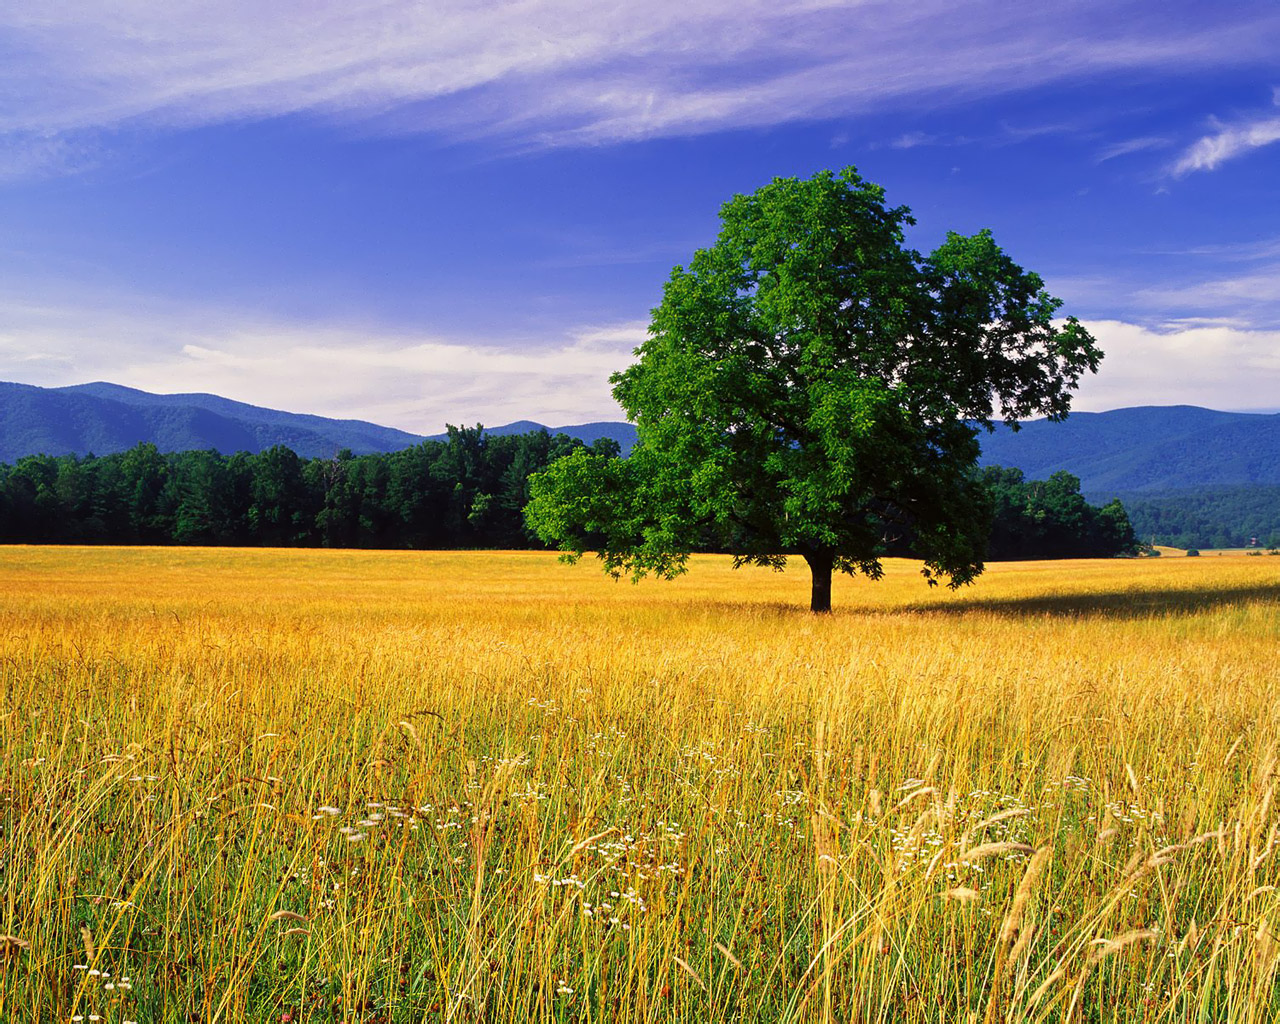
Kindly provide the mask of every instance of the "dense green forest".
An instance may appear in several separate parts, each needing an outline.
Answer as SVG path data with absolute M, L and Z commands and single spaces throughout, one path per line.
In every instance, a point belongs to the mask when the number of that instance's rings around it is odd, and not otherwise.
M 1151 494 L 1138 493 L 1122 496 L 1137 535 L 1144 542 L 1187 548 L 1280 547 L 1280 486 L 1245 485 L 1204 487 Z
M 1137 553 L 1138 544 L 1124 505 L 1116 499 L 1101 507 L 1089 505 L 1081 493 L 1079 479 L 1064 471 L 1055 472 L 1045 481 L 1027 481 L 1019 469 L 989 467 L 979 471 L 980 478 L 986 485 L 994 507 L 993 525 L 988 547 L 988 558 L 995 560 L 1090 557 Z
M 163 454 L 149 442 L 107 457 L 29 456 L 0 469 L 0 542 L 22 542 L 415 548 L 528 547 L 537 545 L 522 523 L 528 476 L 582 443 L 569 437 L 541 432 L 499 437 L 486 435 L 478 428 L 450 428 L 446 441 L 429 441 L 394 453 L 303 459 L 284 446 L 226 456 L 210 450 Z M 616 441 L 599 440 L 593 450 L 615 453 Z
M 30 456 L 0 467 L 0 542 L 297 546 L 442 549 L 542 547 L 522 520 L 530 476 L 584 443 L 545 431 L 503 436 L 488 435 L 480 428 L 450 428 L 446 441 L 428 441 L 394 453 L 305 459 L 279 445 L 256 454 L 197 451 L 163 454 L 150 442 L 109 456 Z M 1118 502 L 1099 509 L 1085 503 L 1075 477 L 1059 472 L 1045 482 L 1025 481 L 1018 470 L 979 470 L 993 497 L 994 524 L 988 557 L 994 559 L 1102 556 L 1131 552 L 1136 545 L 1123 508 Z M 591 451 L 616 455 L 618 443 L 604 437 L 591 445 Z

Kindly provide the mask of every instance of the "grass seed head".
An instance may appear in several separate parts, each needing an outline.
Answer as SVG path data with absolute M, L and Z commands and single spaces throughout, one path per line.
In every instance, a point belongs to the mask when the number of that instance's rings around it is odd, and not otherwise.
M 29 949 L 31 944 L 27 941 L 22 939 L 15 935 L 0 935 L 0 956 L 9 957 L 16 956 L 20 953 Z

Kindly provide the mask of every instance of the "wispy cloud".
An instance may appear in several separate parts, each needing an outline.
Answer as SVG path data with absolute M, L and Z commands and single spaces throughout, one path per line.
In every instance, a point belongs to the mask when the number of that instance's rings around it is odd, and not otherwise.
M 614 0 L 542 0 L 478 6 L 468 0 L 282 0 L 267 5 L 245 0 L 123 0 L 109 5 L 73 0 L 50 7 L 12 6 L 0 17 L 0 132 L 26 139 L 127 126 L 187 125 L 310 112 L 406 132 L 432 132 L 451 139 L 491 134 L 525 144 L 583 144 L 774 124 L 800 119 L 853 114 L 926 96 L 944 102 L 1117 71 L 1207 67 L 1269 61 L 1280 41 L 1280 13 L 1264 4 L 1228 19 L 1193 5 L 1179 17 L 1116 15 L 1108 0 L 1079 0 L 1049 8 L 988 0 L 895 2 L 874 0 L 655 0 L 641 5 Z
M 1214 242 L 1176 248 L 1146 248 L 1117 253 L 1116 264 L 1104 272 L 1047 274 L 1049 291 L 1069 299 L 1078 315 L 1120 319 L 1159 330 L 1190 325 L 1231 325 L 1263 331 L 1280 331 L 1280 237 L 1237 242 Z
M 1082 129 L 1078 122 L 1053 122 L 1038 124 L 1028 124 L 1018 125 L 1003 121 L 1000 125 L 1000 133 L 993 140 L 996 144 L 1011 145 L 1047 136 L 1078 134 Z
M 1200 138 L 1182 154 L 1169 170 L 1175 177 L 1198 171 L 1214 170 L 1223 163 L 1280 140 L 1280 113 L 1267 113 L 1229 124 L 1214 120 L 1212 132 Z M 1273 105 L 1280 106 L 1280 89 L 1273 89 Z
M 1160 253 L 1166 255 L 1207 256 L 1227 262 L 1248 262 L 1272 259 L 1280 259 L 1280 237 L 1263 240 L 1200 245 L 1178 250 L 1167 250 Z
M 609 392 L 608 375 L 630 364 L 634 348 L 646 337 L 644 322 L 578 326 L 559 335 L 495 345 L 469 339 L 390 331 L 376 326 L 280 323 L 217 310 L 75 308 L 9 298 L 0 302 L 0 379 L 55 386 L 101 379 L 158 392 L 206 391 L 261 405 L 337 417 L 365 419 L 421 433 L 438 432 L 446 423 L 494 425 L 528 417 L 552 425 L 623 417 Z
M 1207 244 L 1161 255 L 1181 258 L 1169 265 L 1164 280 L 1132 290 L 1131 301 L 1139 308 L 1164 312 L 1166 321 L 1178 316 L 1246 320 L 1255 327 L 1280 327 L 1280 238 L 1267 238 L 1245 242 Z
M 82 132 L 71 135 L 33 131 L 19 131 L 0 134 L 0 182 L 33 178 L 49 178 L 84 172 L 98 165 L 103 156 L 89 133 Z
M 1096 156 L 1095 162 L 1100 163 L 1135 153 L 1170 146 L 1172 141 L 1166 137 L 1156 136 L 1145 136 L 1120 141 L 1103 148 Z
M 1169 266 L 1161 270 L 1146 269 L 1139 276 L 1120 270 L 1111 275 L 1053 277 L 1049 282 L 1050 292 L 1070 297 L 1074 310 L 1084 309 L 1114 316 L 1158 330 L 1181 323 L 1241 325 L 1257 330 L 1280 331 L 1280 264 L 1262 263 L 1247 268 L 1209 263 L 1195 266 Z M 1280 380 L 1274 380 L 1270 386 L 1280 391 Z
M 1280 312 L 1280 264 L 1260 267 L 1248 273 L 1216 277 L 1162 286 L 1143 288 L 1134 293 L 1135 301 L 1150 306 L 1160 306 L 1173 310 L 1202 309 L 1209 313 L 1228 313 L 1268 306 Z
M 904 150 L 927 146 L 954 147 L 978 144 L 993 147 L 1009 146 L 1049 135 L 1076 134 L 1084 131 L 1079 124 L 1054 122 L 1045 124 L 1017 125 L 1002 121 L 993 132 L 981 135 L 934 133 L 917 130 L 905 132 L 884 143 L 872 143 L 870 149 L 885 148 Z
M 944 138 L 938 134 L 928 133 L 920 131 L 914 131 L 901 134 L 889 142 L 889 148 L 898 149 L 909 149 L 921 146 L 928 146 L 941 144 L 945 142 Z
M 1222 125 L 1212 134 L 1204 136 L 1189 148 L 1174 164 L 1171 169 L 1176 177 L 1196 171 L 1214 170 L 1223 163 L 1258 148 L 1280 141 L 1280 115 L 1255 120 L 1235 125 Z

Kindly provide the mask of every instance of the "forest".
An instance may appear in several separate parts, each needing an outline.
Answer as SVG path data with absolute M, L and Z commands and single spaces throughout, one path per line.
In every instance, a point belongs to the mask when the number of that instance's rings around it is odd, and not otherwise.
M 1136 493 L 1121 496 L 1140 541 L 1184 548 L 1280 548 L 1280 486 L 1252 484 L 1235 486 L 1210 486 L 1155 493 Z
M 161 452 L 150 442 L 108 456 L 28 456 L 11 465 L 0 464 L 0 543 L 26 543 L 436 549 L 511 549 L 544 547 L 524 523 L 523 510 L 529 499 L 529 476 L 583 444 L 579 440 L 542 431 L 506 436 L 489 435 L 480 427 L 449 427 L 447 438 L 391 453 L 355 456 L 345 450 L 330 458 L 301 458 L 285 446 L 227 456 L 214 451 Z M 1019 470 L 987 468 L 978 472 L 990 495 L 993 526 L 987 556 L 993 560 L 1106 556 L 1134 553 L 1137 543 L 1124 508 L 1118 501 L 1100 508 L 1086 503 L 1075 476 L 1057 472 L 1047 481 L 1026 481 Z M 606 455 L 617 454 L 617 442 L 601 438 L 589 450 Z

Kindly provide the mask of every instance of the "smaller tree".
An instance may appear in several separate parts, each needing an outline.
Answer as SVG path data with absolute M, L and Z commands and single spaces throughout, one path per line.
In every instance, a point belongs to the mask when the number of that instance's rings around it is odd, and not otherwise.
M 1015 468 L 986 467 L 978 474 L 993 502 L 994 514 L 987 552 L 989 558 L 997 560 L 1046 559 L 1089 557 L 1107 557 L 1137 554 L 1138 545 L 1125 508 L 1117 498 L 1101 508 L 1088 504 L 1080 490 L 1080 479 L 1064 471 L 1055 472 L 1048 481 L 1026 481 L 1022 472 Z
M 612 377 L 615 396 L 637 427 L 638 441 L 627 461 L 578 452 L 533 479 L 527 519 L 539 536 L 575 557 L 595 549 L 611 574 L 675 576 L 693 549 L 727 550 L 742 564 L 782 567 L 789 555 L 803 556 L 812 571 L 811 609 L 829 611 L 832 571 L 881 576 L 881 558 L 891 546 L 906 546 L 922 559 L 925 579 L 960 587 L 981 573 L 991 507 L 973 472 L 979 452 L 977 429 L 1036 415 L 1062 419 L 1081 373 L 1095 369 L 1101 354 L 1078 321 L 1055 322 L 1060 302 L 1046 293 L 1039 277 L 1014 264 L 985 230 L 969 237 L 953 234 L 927 258 L 904 245 L 904 229 L 914 222 L 906 207 L 885 207 L 883 190 L 849 169 L 804 180 L 780 179 L 724 205 L 719 239 L 672 273 L 634 366 Z

